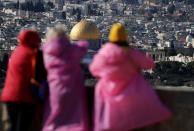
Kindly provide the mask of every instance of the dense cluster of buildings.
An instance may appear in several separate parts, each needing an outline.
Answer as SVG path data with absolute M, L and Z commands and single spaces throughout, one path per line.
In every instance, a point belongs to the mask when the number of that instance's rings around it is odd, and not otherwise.
M 172 58 L 169 56 L 175 56 L 180 53 L 184 56 L 189 56 L 193 58 L 194 50 L 193 51 L 194 43 L 194 22 L 192 21 L 194 17 L 194 9 L 192 6 L 192 1 L 186 0 L 179 1 L 163 0 L 125 0 L 18 0 L 17 2 L 12 0 L 7 1 L 1 0 L 0 3 L 0 49 L 5 50 L 10 50 L 14 49 L 17 43 L 17 39 L 16 38 L 19 31 L 23 28 L 29 28 L 36 27 L 40 31 L 43 41 L 44 39 L 44 35 L 48 28 L 60 23 L 63 24 L 68 34 L 75 24 L 82 19 L 86 19 L 94 22 L 101 31 L 101 38 L 100 42 L 103 43 L 107 41 L 107 37 L 111 26 L 114 22 L 122 22 L 128 30 L 129 34 L 129 42 L 134 46 L 148 52 L 156 61 L 171 60 L 175 60 L 179 57 Z M 44 10 L 37 12 L 28 7 L 30 4 L 21 5 L 25 3 L 32 3 L 36 6 L 36 3 L 42 3 L 44 6 Z M 23 9 L 22 6 L 28 6 Z

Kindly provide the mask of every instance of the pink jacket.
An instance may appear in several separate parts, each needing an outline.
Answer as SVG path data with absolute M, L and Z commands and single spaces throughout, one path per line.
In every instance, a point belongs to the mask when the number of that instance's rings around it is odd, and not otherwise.
M 154 67 L 154 63 L 152 59 L 134 49 L 125 49 L 116 45 L 111 43 L 107 43 L 99 52 L 95 57 L 91 65 L 90 66 L 90 70 L 94 76 L 100 79 L 96 86 L 95 97 L 95 131 L 127 131 L 149 125 L 160 121 L 165 120 L 170 117 L 170 113 L 166 107 L 162 105 L 159 99 L 154 91 L 150 85 L 143 77 L 140 73 L 142 69 L 150 69 Z
M 85 93 L 84 82 L 82 71 L 80 64 L 81 58 L 86 54 L 87 50 L 87 42 L 80 42 L 76 45 L 70 44 L 69 40 L 62 38 L 57 39 L 53 40 L 46 43 L 43 48 L 43 51 L 45 66 L 48 73 L 49 92 L 49 96 L 48 105 L 44 108 L 46 109 L 45 114 L 45 120 L 43 128 L 43 131 L 87 131 L 87 117 Z

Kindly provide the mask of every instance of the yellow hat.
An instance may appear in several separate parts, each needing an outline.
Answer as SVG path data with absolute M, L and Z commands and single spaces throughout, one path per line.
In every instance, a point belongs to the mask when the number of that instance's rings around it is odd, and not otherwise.
M 127 42 L 128 40 L 128 35 L 127 31 L 126 31 L 124 26 L 120 23 L 116 23 L 115 25 L 114 23 L 109 34 L 109 41 L 112 42 Z
M 70 33 L 70 39 L 73 40 L 96 40 L 100 39 L 100 32 L 99 30 L 93 22 L 85 20 L 82 20 L 73 27 Z

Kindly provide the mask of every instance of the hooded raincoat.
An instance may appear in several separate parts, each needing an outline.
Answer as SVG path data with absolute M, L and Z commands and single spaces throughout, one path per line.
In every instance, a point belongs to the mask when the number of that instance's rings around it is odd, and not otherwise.
M 18 38 L 20 42 L 19 45 L 12 53 L 9 61 L 7 73 L 4 87 L 2 92 L 2 96 L 1 98 L 2 102 L 8 102 L 27 103 L 34 103 L 33 94 L 31 88 L 31 84 L 30 80 L 32 76 L 32 57 L 35 55 L 34 52 L 35 49 L 38 49 L 39 45 L 41 42 L 41 40 L 38 34 L 38 33 L 35 32 L 30 30 L 25 30 L 21 32 Z
M 47 77 L 49 85 L 49 96 L 48 105 L 46 106 L 44 128 L 43 126 L 43 131 L 87 131 L 87 113 L 86 108 L 87 110 L 86 104 L 84 82 L 82 71 L 80 64 L 81 59 L 87 52 L 87 42 L 80 42 L 76 45 L 71 45 L 68 39 L 62 38 L 58 38 L 49 41 L 44 45 L 43 50 L 43 54 L 45 66 L 48 74 Z
M 107 43 L 99 52 L 94 58 L 93 62 L 90 66 L 90 70 L 95 77 L 100 78 L 96 86 L 95 97 L 95 131 L 127 131 L 149 125 L 160 121 L 165 120 L 170 117 L 170 113 L 166 107 L 162 104 L 154 91 L 151 86 L 144 78 L 141 73 L 141 70 L 146 69 L 150 69 L 154 67 L 154 63 L 152 59 L 134 49 L 127 48 L 125 49 L 115 44 Z

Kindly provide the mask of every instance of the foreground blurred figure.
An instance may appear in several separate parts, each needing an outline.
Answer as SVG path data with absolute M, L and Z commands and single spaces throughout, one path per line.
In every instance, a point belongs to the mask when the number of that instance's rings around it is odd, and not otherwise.
M 22 31 L 21 31 L 18 38 L 19 40 L 19 45 L 13 52 L 9 61 L 8 69 L 4 88 L 2 92 L 2 102 L 5 103 L 6 108 L 10 123 L 10 131 L 28 131 L 30 127 L 35 110 L 35 101 L 33 97 L 33 93 L 31 89 L 31 82 L 30 82 L 32 75 L 32 59 L 35 53 L 35 50 L 39 48 L 41 41 L 41 40 L 37 32 L 30 30 L 24 30 Z
M 48 105 L 44 108 L 46 109 L 45 120 L 44 124 L 43 131 L 88 131 L 87 115 L 86 108 L 87 108 L 86 104 L 84 82 L 83 76 L 80 64 L 82 57 L 86 54 L 87 50 L 87 42 L 80 42 L 73 46 L 65 35 L 64 29 L 60 26 L 56 26 L 48 31 L 46 38 L 47 40 L 43 48 L 43 53 L 45 65 L 48 74 L 49 92 L 49 100 Z
M 95 57 L 91 65 L 90 64 L 90 69 L 93 75 L 100 79 L 96 87 L 95 98 L 95 131 L 127 131 L 131 130 L 152 124 L 160 121 L 165 120 L 170 117 L 170 112 L 162 105 L 149 83 L 145 80 L 141 74 L 141 70 L 146 69 L 150 69 L 154 67 L 154 63 L 152 59 L 134 49 L 129 47 L 128 42 L 128 35 L 125 30 L 124 26 L 119 23 L 114 24 L 109 35 L 109 41 L 99 52 Z

